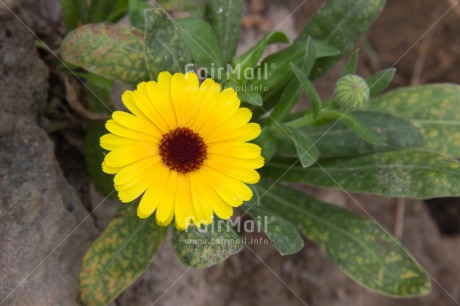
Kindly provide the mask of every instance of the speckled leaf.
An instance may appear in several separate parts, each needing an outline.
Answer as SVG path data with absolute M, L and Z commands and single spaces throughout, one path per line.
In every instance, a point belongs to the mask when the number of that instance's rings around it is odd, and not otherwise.
M 297 128 L 294 128 L 286 125 L 282 127 L 285 128 L 285 134 L 287 134 L 288 138 L 293 142 L 296 149 L 297 155 L 301 163 L 302 167 L 306 168 L 314 164 L 318 160 L 319 156 L 319 152 L 313 140 L 307 135 L 301 131 Z
M 455 157 L 460 157 L 460 86 L 451 84 L 435 84 L 416 87 L 398 89 L 390 92 L 378 98 L 371 100 L 368 106 L 368 110 L 376 110 L 390 113 L 394 115 L 411 121 L 420 131 L 424 138 L 426 148 L 435 152 L 446 154 Z
M 382 139 L 371 129 L 364 123 L 352 114 L 347 113 L 339 111 L 323 111 L 321 114 L 321 119 L 336 119 L 341 123 L 346 126 L 352 131 L 359 137 L 364 140 L 374 145 L 381 146 L 386 146 Z
M 238 253 L 244 248 L 244 242 L 240 237 L 233 229 L 230 223 L 219 219 L 214 221 L 211 225 L 198 227 L 190 225 L 186 231 L 180 231 L 174 228 L 172 238 L 172 244 L 175 252 L 181 262 L 186 266 L 194 268 L 206 268 L 224 261 L 230 256 Z
M 268 191 L 262 201 L 262 205 L 277 213 L 297 226 L 301 233 L 319 245 L 329 258 L 349 276 L 360 284 L 369 289 L 382 294 L 398 297 L 412 297 L 424 295 L 430 292 L 431 286 L 430 280 L 421 267 L 404 248 L 401 244 L 379 225 L 373 221 L 354 214 L 346 210 L 330 204 L 318 201 L 302 192 L 278 185 Z M 266 192 L 272 182 L 263 182 L 257 185 L 260 193 Z
M 116 196 L 114 190 L 113 175 L 106 174 L 102 170 L 102 163 L 106 153 L 100 145 L 100 137 L 108 132 L 105 126 L 105 120 L 90 120 L 88 123 L 85 139 L 85 160 L 88 173 L 94 185 L 98 191 L 104 195 Z M 88 106 L 89 110 L 95 113 L 111 113 L 112 106 L 110 101 L 111 101 L 112 82 L 110 81 L 94 75 L 88 75 L 86 79 L 89 90 L 88 91 Z
M 448 196 L 460 196 L 460 162 L 435 153 L 419 151 L 412 149 L 372 154 L 354 158 L 334 159 L 324 160 L 309 168 L 304 169 L 297 162 L 293 167 L 294 161 L 286 158 L 282 159 L 274 158 L 261 169 L 265 174 L 274 179 L 281 177 L 283 181 L 294 182 L 300 182 L 320 187 L 339 188 L 351 192 L 364 192 L 393 197 L 407 197 L 421 199 Z
M 70 63 L 81 67 L 97 75 L 116 81 L 127 83 L 139 83 L 137 82 L 148 80 L 148 74 L 145 65 L 143 49 L 143 32 L 133 27 L 100 23 L 98 24 L 90 24 L 82 26 L 69 33 L 62 42 L 60 52 L 64 60 Z
M 408 147 L 418 147 L 423 145 L 423 139 L 418 129 L 413 124 L 408 121 L 389 114 L 377 112 L 367 112 L 360 111 L 352 114 L 370 128 L 382 141 L 386 143 L 386 146 L 377 146 L 363 140 L 347 127 L 341 123 L 331 123 L 317 127 L 304 127 L 300 130 L 313 140 L 320 153 L 320 158 L 352 157 L 380 152 L 392 151 Z M 278 135 L 277 139 L 279 146 L 278 154 L 284 156 L 297 157 L 296 149 L 290 139 L 285 135 Z
M 264 232 L 273 244 L 278 252 L 282 255 L 290 255 L 299 252 L 304 246 L 304 242 L 295 225 L 286 220 L 275 213 L 260 205 L 260 199 L 265 196 L 265 193 L 260 195 L 255 187 L 252 187 L 254 195 L 253 200 L 243 205 L 242 209 L 256 221 L 260 230 Z
M 352 50 L 355 44 L 363 34 L 365 34 L 370 25 L 378 16 L 382 10 L 385 4 L 386 0 L 328 0 L 311 19 L 298 38 L 298 40 L 303 40 L 310 36 L 316 39 L 322 40 L 341 51 L 339 55 L 318 60 L 312 72 L 312 78 L 319 77 L 329 70 L 338 61 Z
M 145 10 L 145 56 L 149 73 L 152 79 L 157 79 L 158 74 L 163 71 L 168 71 L 172 73 L 177 72 L 184 72 L 186 64 L 191 63 L 190 56 L 183 41 L 179 27 L 174 23 L 162 9 L 156 8 Z
M 80 278 L 81 297 L 85 305 L 89 306 L 96 305 L 105 305 L 114 300 L 121 292 L 141 275 L 150 265 L 163 241 L 167 231 L 165 228 L 158 226 L 152 218 L 142 220 L 137 217 L 136 211 L 137 205 L 131 203 L 123 205 L 100 237 L 90 246 L 84 258 Z
M 213 29 L 204 19 L 189 17 L 191 18 L 181 18 L 176 20 L 176 23 L 179 27 L 181 31 L 181 36 L 194 62 L 202 68 L 206 68 L 209 72 L 215 71 L 222 66 L 221 52 L 219 44 Z M 212 73 L 208 73 L 210 77 L 214 77 Z
M 206 10 L 205 19 L 211 25 L 215 32 L 216 36 L 219 41 L 220 48 L 222 52 L 223 64 L 229 63 L 235 54 L 239 36 L 244 6 L 243 0 L 208 0 L 206 3 Z

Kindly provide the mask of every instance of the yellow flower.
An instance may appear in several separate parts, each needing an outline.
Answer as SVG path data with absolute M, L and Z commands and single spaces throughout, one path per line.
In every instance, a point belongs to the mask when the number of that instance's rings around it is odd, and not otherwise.
M 140 83 L 134 91 L 126 91 L 122 96 L 123 102 L 130 112 L 115 111 L 106 126 L 110 133 L 101 137 L 100 142 L 103 148 L 110 151 L 105 157 L 103 164 L 103 171 L 110 174 L 115 174 L 114 184 L 121 202 L 131 202 L 142 195 L 137 211 L 139 218 L 147 218 L 156 211 L 155 217 L 158 224 L 166 227 L 174 219 L 177 229 L 186 229 L 191 221 L 197 225 L 212 223 L 214 212 L 220 219 L 227 219 L 233 215 L 233 208 L 252 198 L 252 190 L 246 185 L 258 183 L 260 177 L 256 170 L 264 165 L 260 146 L 247 142 L 256 138 L 262 130 L 257 123 L 248 123 L 252 115 L 248 108 L 240 108 L 240 102 L 235 91 L 230 88 L 222 90 L 220 85 L 211 79 L 206 79 L 200 86 L 196 73 L 187 74 L 163 72 L 159 74 L 157 82 L 152 81 Z

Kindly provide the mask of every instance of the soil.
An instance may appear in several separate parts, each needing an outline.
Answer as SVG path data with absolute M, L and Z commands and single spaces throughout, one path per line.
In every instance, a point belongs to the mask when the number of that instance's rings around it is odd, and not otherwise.
M 98 207 L 104 198 L 95 191 L 85 171 L 82 143 L 86 121 L 73 111 L 65 100 L 63 81 L 59 74 L 54 56 L 45 50 L 35 51 L 34 38 L 24 25 L 29 27 L 55 51 L 65 31 L 57 0 L 37 1 L 4 1 L 26 24 L 20 22 L 0 4 L 0 88 L 2 93 L 0 135 L 1 146 L 0 185 L 0 254 L 0 302 L 7 296 L 6 305 L 79 305 L 77 278 L 82 256 L 90 241 L 104 228 L 119 205 L 118 201 L 108 200 Z M 188 270 L 178 262 L 169 243 L 165 243 L 149 270 L 115 301 L 114 305 L 308 305 L 318 306 L 351 305 L 359 306 L 426 305 L 459 305 L 460 295 L 460 265 L 458 261 L 460 254 L 460 204 L 458 199 L 436 199 L 426 203 L 406 200 L 403 219 L 396 217 L 401 207 L 401 201 L 366 195 L 347 195 L 339 191 L 306 189 L 320 199 L 360 212 L 355 202 L 360 203 L 391 232 L 395 232 L 415 257 L 433 277 L 433 291 L 427 296 L 408 301 L 380 296 L 357 285 L 332 264 L 315 245 L 308 241 L 300 253 L 282 258 L 271 245 L 251 245 L 225 262 L 205 270 Z M 460 46 L 458 42 L 460 30 L 460 5 L 443 16 L 453 2 L 446 0 L 389 0 L 384 11 L 359 46 L 362 51 L 359 68 L 360 75 L 370 75 L 381 69 L 394 66 L 398 69 L 392 87 L 438 82 L 460 83 Z M 293 39 L 322 1 L 284 1 L 247 0 L 238 53 L 244 51 L 266 32 L 283 22 L 281 29 Z M 327 76 L 316 82 L 322 96 L 330 95 L 342 63 Z M 48 256 L 67 233 L 75 236 L 52 256 Z M 31 270 L 33 277 L 22 283 L 16 293 L 9 295 Z M 15 60 L 14 55 L 21 55 L 29 61 Z M 32 268 L 43 261 L 42 267 L 35 272 Z M 82 223 L 81 229 L 74 233 L 72 228 Z M 287 18 L 297 8 L 292 18 Z M 436 22 L 432 31 L 426 32 Z

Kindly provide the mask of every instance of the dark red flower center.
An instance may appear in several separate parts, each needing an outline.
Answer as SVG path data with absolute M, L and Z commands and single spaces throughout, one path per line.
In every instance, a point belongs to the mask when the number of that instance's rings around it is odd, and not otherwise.
M 193 171 L 197 170 L 202 166 L 207 155 L 207 148 L 201 136 L 191 130 L 191 129 L 183 127 L 179 127 L 164 135 L 160 143 L 159 149 L 159 153 L 165 165 L 171 169 L 184 174 Z

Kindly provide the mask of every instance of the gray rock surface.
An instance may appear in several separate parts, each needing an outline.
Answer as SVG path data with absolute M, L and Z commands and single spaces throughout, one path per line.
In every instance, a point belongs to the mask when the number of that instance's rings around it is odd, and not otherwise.
M 0 18 L 0 192 L 0 305 L 78 305 L 78 275 L 84 251 L 95 236 L 94 221 L 84 209 L 74 189 L 66 181 L 55 158 L 53 143 L 37 123 L 40 106 L 46 104 L 48 69 L 38 56 L 33 37 L 17 19 L 11 15 Z

